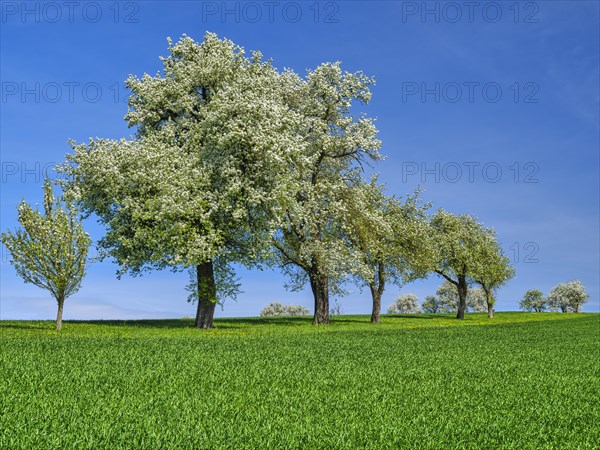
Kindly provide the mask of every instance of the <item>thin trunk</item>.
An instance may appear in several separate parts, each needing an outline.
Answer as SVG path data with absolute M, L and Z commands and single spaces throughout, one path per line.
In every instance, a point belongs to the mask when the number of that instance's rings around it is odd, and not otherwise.
M 328 280 L 326 276 L 320 275 L 317 272 L 312 274 L 309 274 L 310 282 L 314 298 L 314 313 L 313 324 L 317 325 L 320 324 L 327 324 L 330 322 L 329 315 L 329 301 Z
M 458 276 L 458 286 L 459 302 L 457 315 L 457 319 L 464 319 L 466 307 L 467 307 L 467 297 L 468 287 L 465 276 Z
M 204 329 L 213 328 L 214 313 L 216 305 L 216 290 L 213 265 L 212 261 L 209 261 L 197 266 L 198 305 L 194 327 Z
M 56 328 L 59 332 L 62 328 L 62 317 L 63 313 L 64 299 L 57 299 L 58 304 L 58 308 L 56 320 Z
M 385 287 L 385 268 L 383 263 L 379 263 L 377 273 L 377 282 L 370 283 L 370 288 L 372 296 L 372 308 L 371 323 L 380 323 L 381 305 L 381 300 Z
M 486 296 L 486 300 L 488 311 L 488 318 L 492 319 L 493 317 L 494 319 L 494 300 L 493 296 L 491 292 L 484 288 L 484 291 Z

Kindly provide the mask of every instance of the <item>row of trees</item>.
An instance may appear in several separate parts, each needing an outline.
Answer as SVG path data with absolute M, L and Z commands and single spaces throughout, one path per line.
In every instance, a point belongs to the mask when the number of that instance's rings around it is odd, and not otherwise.
M 578 312 L 589 297 L 582 283 L 578 279 L 570 282 L 557 285 L 550 292 L 548 298 L 544 298 L 542 292 L 535 289 L 527 291 L 520 303 L 521 309 L 529 312 L 560 311 L 564 313 L 569 312 Z M 387 314 L 404 314 L 435 313 L 441 314 L 456 313 L 459 304 L 458 291 L 455 286 L 446 280 L 438 289 L 435 295 L 427 296 L 420 305 L 417 295 L 411 293 L 399 295 L 393 303 L 388 306 Z M 261 309 L 260 316 L 300 316 L 309 314 L 308 308 L 298 305 L 288 305 L 278 302 L 274 302 Z M 467 310 L 475 312 L 487 312 L 487 305 L 485 291 L 480 287 L 468 288 L 467 299 Z M 330 314 L 334 315 L 335 308 L 331 308 Z
M 523 298 L 520 302 L 520 307 L 525 311 L 533 311 L 537 312 L 552 311 L 560 311 L 564 313 L 571 312 L 579 312 L 583 304 L 588 300 L 589 296 L 585 289 L 584 285 L 578 280 L 574 280 L 566 283 L 561 283 L 552 288 L 545 299 L 543 293 L 536 289 L 529 290 L 525 293 Z
M 419 307 L 418 298 L 415 294 L 405 294 L 398 296 L 394 303 L 389 306 L 387 310 L 388 314 L 408 314 L 424 312 L 425 313 L 457 313 L 460 300 L 458 294 L 458 290 L 455 285 L 447 281 L 445 281 L 437 290 L 435 295 L 427 296 Z M 489 312 L 485 292 L 482 287 L 467 288 L 466 310 L 477 312 Z
M 94 214 L 107 230 L 98 245 L 101 258 L 112 258 L 119 266 L 118 276 L 127 273 L 135 276 L 152 269 L 190 270 L 194 282 L 189 291 L 197 302 L 196 328 L 212 328 L 215 304 L 237 294 L 238 287 L 232 265 L 279 267 L 288 278 L 287 287 L 295 291 L 309 285 L 314 297 L 314 324 L 329 323 L 329 297 L 341 293 L 349 282 L 370 289 L 372 304 L 371 322 L 380 321 L 381 299 L 386 286 L 437 274 L 457 290 L 457 318 L 462 319 L 468 306 L 468 286 L 476 283 L 482 290 L 489 316 L 493 317 L 496 290 L 515 275 L 493 232 L 468 214 L 454 215 L 441 209 L 430 215 L 418 192 L 403 199 L 387 195 L 375 175 L 367 176 L 369 166 L 382 158 L 374 120 L 360 112 L 360 106 L 370 103 L 373 79 L 360 72 L 343 72 L 339 63 L 325 63 L 301 76 L 291 70 L 278 71 L 256 51 L 247 56 L 241 47 L 208 32 L 201 44 L 185 36 L 175 44 L 169 39 L 169 56 L 162 58 L 163 71 L 154 76 L 130 77 L 126 83 L 131 92 L 126 120 L 137 131 L 131 139 L 93 139 L 84 144 L 72 143 L 73 152 L 59 169 L 65 176 L 61 184 L 67 203 L 75 205 L 87 216 Z

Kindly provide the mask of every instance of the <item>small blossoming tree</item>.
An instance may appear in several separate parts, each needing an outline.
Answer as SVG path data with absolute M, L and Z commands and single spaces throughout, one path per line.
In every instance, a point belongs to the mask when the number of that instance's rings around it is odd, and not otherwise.
M 91 239 L 84 230 L 76 211 L 72 205 L 54 197 L 50 182 L 46 181 L 44 185 L 44 214 L 23 201 L 18 207 L 18 220 L 22 228 L 14 232 L 8 231 L 1 235 L 2 242 L 7 248 L 12 258 L 11 262 L 17 273 L 24 281 L 49 291 L 58 303 L 56 325 L 57 331 L 62 328 L 63 305 L 66 299 L 78 291 L 85 273 L 87 254 Z

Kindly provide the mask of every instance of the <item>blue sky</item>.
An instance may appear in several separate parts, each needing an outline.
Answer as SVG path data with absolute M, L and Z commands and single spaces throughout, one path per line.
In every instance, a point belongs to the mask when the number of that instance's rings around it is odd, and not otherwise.
M 455 213 L 469 212 L 494 229 L 517 270 L 517 277 L 499 292 L 497 310 L 516 310 L 524 291 L 535 287 L 546 293 L 557 283 L 580 278 L 591 296 L 584 311 L 599 311 L 599 83 L 599 3 L 594 1 L 480 2 L 470 8 L 462 2 L 194 2 L 110 2 L 2 2 L 1 33 L 1 230 L 16 227 L 16 206 L 24 196 L 29 202 L 40 202 L 42 173 L 70 151 L 67 140 L 85 141 L 90 137 L 128 137 L 131 133 L 124 121 L 127 93 L 122 82 L 131 74 L 155 73 L 161 68 L 159 56 L 167 54 L 167 36 L 177 39 L 184 33 L 200 41 L 207 30 L 249 49 L 258 49 L 279 68 L 290 67 L 301 73 L 326 61 L 342 61 L 346 71 L 361 70 L 377 79 L 368 113 L 376 117 L 386 159 L 376 167 L 391 193 L 403 195 L 422 185 L 425 200 Z M 186 302 L 187 273 L 155 272 L 142 277 L 115 279 L 116 266 L 109 261 L 90 265 L 82 290 L 66 302 L 64 319 L 152 318 L 193 316 L 196 308 Z M 252 316 L 271 300 L 312 306 L 311 292 L 288 293 L 283 287 L 285 279 L 278 271 L 240 271 L 243 295 L 217 312 L 217 316 Z M 9 264 L 6 249 L 2 247 L 0 319 L 52 319 L 56 306 L 46 292 L 22 282 Z M 434 293 L 441 280 L 435 276 L 403 287 L 390 286 L 383 297 L 384 308 L 400 293 L 416 292 L 420 299 Z M 370 313 L 370 294 L 357 290 L 340 300 L 344 313 Z M 103 229 L 91 221 L 84 224 L 94 238 L 101 237 Z

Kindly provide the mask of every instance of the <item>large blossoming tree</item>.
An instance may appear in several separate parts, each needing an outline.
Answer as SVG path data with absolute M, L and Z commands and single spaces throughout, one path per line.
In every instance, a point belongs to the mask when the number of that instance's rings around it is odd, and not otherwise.
M 74 144 L 74 150 L 63 169 L 69 175 L 64 189 L 88 213 L 95 213 L 108 230 L 99 244 L 102 256 L 114 258 L 120 267 L 119 274 L 128 273 L 136 275 L 147 269 L 192 269 L 195 275 L 198 304 L 195 327 L 212 328 L 215 305 L 221 294 L 232 291 L 226 287 L 219 293 L 216 280 L 231 280 L 227 264 L 234 262 L 250 265 L 260 261 L 270 246 L 278 214 L 275 210 L 287 197 L 285 177 L 291 165 L 291 156 L 299 153 L 304 144 L 297 132 L 298 114 L 286 105 L 279 73 L 255 51 L 249 58 L 241 47 L 208 32 L 201 44 L 186 36 L 174 45 L 169 39 L 169 56 L 162 58 L 163 71 L 154 76 L 130 77 L 127 84 L 131 92 L 126 120 L 138 133 L 129 140 L 95 139 L 86 144 Z

